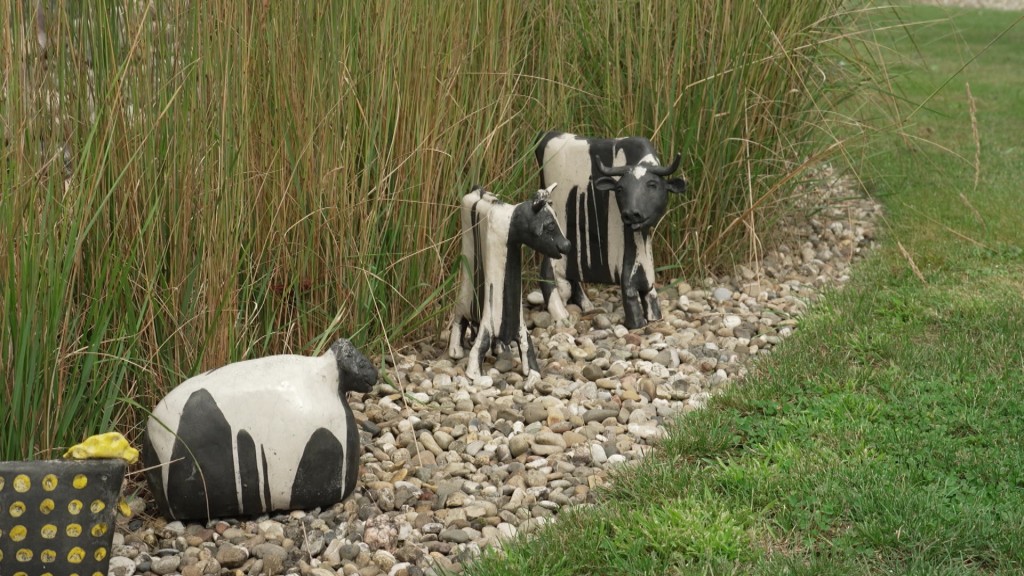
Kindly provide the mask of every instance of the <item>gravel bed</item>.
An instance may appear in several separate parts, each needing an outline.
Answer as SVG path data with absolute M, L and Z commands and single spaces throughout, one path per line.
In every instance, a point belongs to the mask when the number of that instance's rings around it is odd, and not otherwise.
M 798 318 L 825 287 L 847 281 L 850 264 L 872 247 L 880 206 L 838 179 L 805 195 L 802 213 L 779 225 L 784 244 L 765 255 L 760 265 L 739 266 L 733 275 L 709 278 L 697 285 L 666 282 L 659 290 L 664 319 L 636 332 L 624 328 L 617 288 L 588 289 L 597 309 L 585 315 L 572 306 L 572 325 L 556 327 L 531 293 L 527 315 L 543 371 L 541 380 L 527 387 L 513 354 L 486 359 L 485 377 L 474 383 L 464 377 L 465 359 L 456 362 L 446 358 L 444 337 L 397 356 L 385 367 L 398 390 L 382 384 L 372 393 L 351 398 L 351 406 L 364 427 L 361 481 L 354 495 L 329 509 L 295 512 L 246 520 L 220 520 L 205 524 L 184 524 L 141 515 L 119 524 L 109 574 L 251 575 L 297 573 L 319 576 L 342 574 L 405 576 L 434 574 L 437 566 L 455 570 L 485 548 L 554 520 L 562 508 L 594 503 L 596 489 L 607 481 L 609 470 L 635 462 L 653 449 L 670 419 L 703 407 L 709 397 L 746 375 L 751 359 L 769 351 L 798 327 Z

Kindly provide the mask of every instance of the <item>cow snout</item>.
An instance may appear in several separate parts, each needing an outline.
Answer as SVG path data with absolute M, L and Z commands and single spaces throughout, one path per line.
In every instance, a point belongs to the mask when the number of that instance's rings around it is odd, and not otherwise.
M 378 377 L 378 371 L 371 361 L 367 358 L 347 339 L 340 339 L 332 347 L 338 364 L 340 384 L 342 391 L 369 392 L 377 381 Z
M 569 254 L 572 248 L 570 241 L 563 236 L 562 237 L 553 239 L 553 242 L 546 242 L 543 250 L 537 250 L 545 256 L 554 260 L 560 260 L 563 254 Z
M 627 210 L 622 212 L 622 217 L 625 224 L 632 226 L 641 223 L 644 219 L 643 215 L 637 210 Z

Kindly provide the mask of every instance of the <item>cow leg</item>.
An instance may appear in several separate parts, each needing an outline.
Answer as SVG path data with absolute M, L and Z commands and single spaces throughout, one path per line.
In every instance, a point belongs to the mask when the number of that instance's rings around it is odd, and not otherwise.
M 556 276 L 551 258 L 546 257 L 542 260 L 541 271 L 541 289 L 549 312 L 553 320 L 557 323 L 561 323 L 569 319 L 569 315 L 565 305 L 565 300 L 571 293 L 571 285 L 563 276 Z
M 631 330 L 641 328 L 647 324 L 644 314 L 643 306 L 641 303 L 640 293 L 636 286 L 632 277 L 626 276 L 621 285 L 622 296 L 624 311 L 624 323 L 627 328 Z
M 511 346 L 508 344 L 499 340 L 493 342 L 492 349 L 491 351 L 494 356 L 498 356 L 505 353 L 510 352 Z
M 585 313 L 593 310 L 594 306 L 588 297 L 581 282 L 570 279 L 571 291 L 570 303 L 575 304 Z
M 648 321 L 657 321 L 662 319 L 662 314 L 660 308 L 657 291 L 652 287 L 645 295 L 643 299 L 643 303 L 645 312 L 645 316 Z
M 642 275 L 636 273 L 636 269 L 628 260 L 624 265 L 624 270 L 632 270 L 632 273 L 623 273 L 620 282 L 621 294 L 624 311 L 624 325 L 631 330 L 641 328 L 648 323 L 644 315 L 644 306 L 641 302 L 641 285 L 644 281 Z
M 531 391 L 536 384 L 540 379 L 540 369 L 531 335 L 527 329 L 523 313 L 521 309 L 520 316 L 519 327 L 516 340 L 520 355 L 521 371 L 526 378 L 524 384 L 524 390 Z
M 548 302 L 552 295 L 557 289 L 551 258 L 545 256 L 542 259 L 540 271 L 540 286 L 544 300 Z
M 474 344 L 470 351 L 466 371 L 466 376 L 475 381 L 481 377 L 481 365 L 488 350 L 490 349 L 492 341 L 492 335 L 487 325 L 482 322 L 480 327 Z
M 521 324 L 517 340 L 517 344 L 519 349 L 521 362 L 521 369 L 524 376 L 529 376 L 531 371 L 535 371 L 539 373 L 539 366 L 535 349 L 533 345 L 532 338 L 526 329 L 524 324 Z
M 450 327 L 448 354 L 452 359 L 460 359 L 464 357 L 464 346 L 463 342 L 467 331 L 472 324 L 471 320 L 475 295 L 471 264 L 472 260 L 464 258 L 461 263 L 462 269 L 459 294 L 453 309 Z M 464 252 L 467 250 L 464 239 Z
M 636 272 L 635 279 L 638 286 L 638 290 L 642 297 L 642 303 L 644 310 L 644 316 L 648 322 L 661 320 L 662 316 L 658 299 L 658 295 L 654 283 L 653 272 L 643 269 Z
M 642 302 L 647 322 L 661 320 L 662 315 L 655 286 L 655 277 L 653 259 L 653 250 L 651 238 L 645 235 L 637 234 L 636 239 L 638 248 L 637 256 L 640 264 L 634 273 L 634 283 L 642 297 Z
M 456 312 L 450 324 L 450 328 L 448 348 L 448 355 L 454 359 L 459 359 L 463 358 L 465 353 L 462 342 L 463 337 L 468 324 L 468 321 Z

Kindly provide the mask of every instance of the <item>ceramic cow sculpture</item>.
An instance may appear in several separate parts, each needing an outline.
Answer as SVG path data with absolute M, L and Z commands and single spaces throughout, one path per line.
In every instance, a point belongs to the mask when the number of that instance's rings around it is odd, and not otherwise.
M 449 355 L 456 359 L 464 357 L 463 337 L 469 332 L 476 331 L 466 370 L 468 378 L 480 378 L 480 366 L 486 353 L 499 344 L 506 347 L 513 341 L 517 343 L 524 376 L 539 376 L 539 368 L 532 340 L 526 328 L 522 305 L 521 246 L 525 244 L 548 258 L 556 260 L 569 251 L 570 245 L 560 228 L 548 198 L 552 185 L 547 189 L 538 191 L 534 198 L 516 205 L 506 204 L 479 186 L 463 197 L 461 209 L 463 269 L 460 292 L 450 327 Z
M 360 447 L 357 425 L 346 399 L 347 392 L 369 392 L 377 379 L 377 368 L 347 340 L 341 339 L 320 357 L 280 355 L 233 363 L 186 380 L 161 400 L 151 414 L 143 444 L 143 457 L 150 486 L 162 514 L 175 520 L 256 515 L 276 510 L 305 509 L 334 504 L 353 492 L 358 474 Z
M 569 316 L 564 305 L 569 301 L 587 311 L 593 308 L 583 289 L 581 282 L 621 285 L 625 324 L 631 330 L 661 318 L 655 283 L 651 231 L 666 212 L 669 193 L 683 194 L 688 186 L 684 178 L 666 179 L 677 170 L 680 160 L 679 154 L 669 167 L 660 166 L 654 147 L 648 139 L 636 137 L 612 139 L 586 138 L 567 133 L 551 132 L 541 136 L 535 152 L 540 168 L 542 187 L 548 182 L 556 182 L 560 185 L 551 200 L 559 222 L 573 247 L 565 260 L 543 259 L 541 271 L 543 295 L 554 320 L 563 320 Z

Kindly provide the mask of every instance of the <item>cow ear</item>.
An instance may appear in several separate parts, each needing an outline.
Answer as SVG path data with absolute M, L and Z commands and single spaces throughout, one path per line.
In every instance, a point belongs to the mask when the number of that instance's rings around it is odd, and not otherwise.
M 612 192 L 616 190 L 618 186 L 618 182 L 614 177 L 603 176 L 596 179 L 593 182 L 594 189 L 604 192 Z
M 668 189 L 671 193 L 684 194 L 687 190 L 687 183 L 685 179 L 679 178 L 674 178 L 666 181 L 666 185 Z

